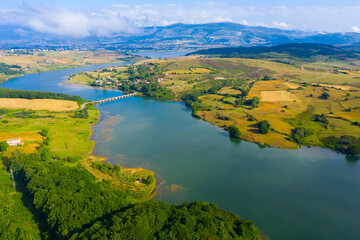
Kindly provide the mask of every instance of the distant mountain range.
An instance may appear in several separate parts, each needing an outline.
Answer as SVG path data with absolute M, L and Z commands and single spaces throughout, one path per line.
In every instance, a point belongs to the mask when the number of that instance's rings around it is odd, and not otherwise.
M 141 49 L 159 49 L 163 50 L 190 49 L 201 49 L 219 47 L 260 46 L 270 46 L 288 43 L 317 43 L 333 45 L 347 45 L 360 44 L 360 33 L 323 33 L 285 30 L 274 28 L 258 27 L 254 27 L 233 23 L 210 23 L 193 25 L 185 24 L 177 24 L 166 26 L 149 27 L 140 29 L 137 34 L 126 34 L 120 33 L 110 37 L 92 37 L 81 39 L 75 39 L 56 36 L 37 32 L 18 26 L 0 26 L 0 48 L 36 48 L 59 49 L 94 49 L 98 48 L 113 49 L 128 49 L 132 50 Z

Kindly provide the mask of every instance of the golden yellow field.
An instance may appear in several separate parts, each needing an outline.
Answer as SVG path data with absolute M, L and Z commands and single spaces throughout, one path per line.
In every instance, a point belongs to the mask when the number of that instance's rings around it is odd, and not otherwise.
M 70 111 L 75 110 L 79 107 L 77 103 L 73 101 L 64 100 L 44 99 L 30 99 L 32 100 L 27 99 L 5 98 L 0 98 L 0 108 L 21 109 L 26 108 L 24 109 L 33 110 L 38 110 L 59 111 Z
M 300 101 L 296 96 L 286 91 L 260 91 L 260 96 L 261 96 L 260 100 L 264 102 L 287 102 L 296 101 Z

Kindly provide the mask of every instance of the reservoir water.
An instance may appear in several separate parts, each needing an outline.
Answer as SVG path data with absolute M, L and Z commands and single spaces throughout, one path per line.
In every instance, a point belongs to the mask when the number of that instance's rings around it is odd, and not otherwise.
M 192 118 L 190 111 L 181 103 L 155 101 L 140 97 L 132 97 L 123 100 L 105 103 L 98 106 L 102 115 L 100 123 L 94 127 L 94 133 L 92 137 L 96 142 L 94 154 L 106 156 L 111 163 L 117 163 L 125 167 L 143 167 L 155 171 L 160 184 L 157 199 L 173 204 L 188 201 L 200 200 L 217 203 L 219 207 L 238 214 L 242 218 L 250 219 L 273 240 L 325 240 L 336 239 L 343 240 L 360 239 L 360 162 L 346 160 L 345 156 L 325 149 L 304 147 L 299 150 L 283 150 L 268 148 L 261 148 L 255 144 L 243 141 L 239 142 L 230 141 L 226 132 L 203 121 Z M 8 88 L 59 92 L 81 96 L 90 100 L 96 100 L 121 95 L 118 91 L 96 89 L 84 86 L 73 86 L 63 83 L 69 75 L 78 72 L 98 69 L 110 65 L 98 65 L 74 69 L 61 70 L 28 75 L 5 82 L 0 86 Z

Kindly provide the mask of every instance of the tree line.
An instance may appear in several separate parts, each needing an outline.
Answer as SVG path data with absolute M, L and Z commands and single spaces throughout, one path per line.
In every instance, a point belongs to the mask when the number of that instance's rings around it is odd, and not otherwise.
M 4 88 L 0 88 L 0 98 L 14 98 L 35 99 L 50 99 L 65 100 L 69 100 L 78 102 L 79 104 L 84 103 L 87 101 L 78 96 L 73 96 L 61 93 L 56 93 L 39 91 L 19 90 L 10 89 Z

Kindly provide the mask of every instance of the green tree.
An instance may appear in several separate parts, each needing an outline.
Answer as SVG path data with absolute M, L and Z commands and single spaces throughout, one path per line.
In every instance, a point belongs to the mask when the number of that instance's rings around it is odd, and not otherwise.
M 264 76 L 262 80 L 267 81 L 272 79 L 267 75 L 265 76 Z
M 86 108 L 79 110 L 75 111 L 74 116 L 76 118 L 88 118 L 89 114 L 88 115 L 88 110 Z
M 239 106 L 243 105 L 243 98 L 244 97 L 240 96 L 235 100 L 235 106 L 239 107 Z
M 6 142 L 0 142 L 0 151 L 4 153 L 6 151 L 9 146 L 10 145 Z
M 321 94 L 321 98 L 324 99 L 328 99 L 330 97 L 329 93 L 325 92 Z
M 251 102 L 252 107 L 254 108 L 258 107 L 259 102 L 260 104 L 260 99 L 256 96 L 254 96 Z
M 269 122 L 266 120 L 262 120 L 264 121 L 260 121 L 258 124 L 259 132 L 263 134 L 264 134 L 268 133 L 271 126 Z
M 241 133 L 239 129 L 234 125 L 231 125 L 229 128 L 230 139 L 231 138 L 235 138 L 240 139 L 241 135 Z
M 43 129 L 41 132 L 41 134 L 43 137 L 47 137 L 48 135 L 48 130 L 47 129 Z
M 292 132 L 292 136 L 295 141 L 300 144 L 303 140 L 302 139 L 308 136 L 312 135 L 312 132 L 302 127 L 299 127 L 295 128 Z
M 348 155 L 352 155 L 352 156 L 356 155 L 360 155 L 360 144 L 354 144 L 350 145 L 346 150 L 346 152 Z

